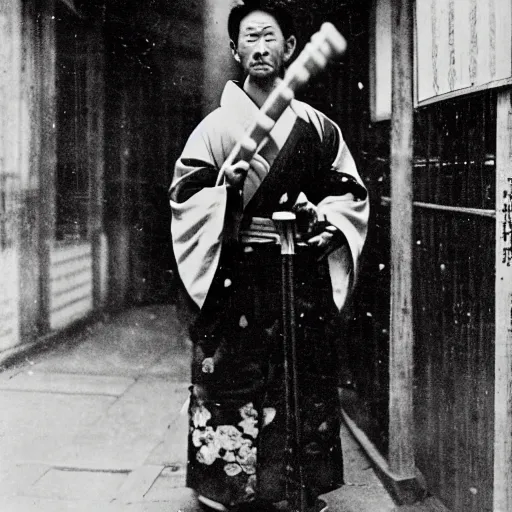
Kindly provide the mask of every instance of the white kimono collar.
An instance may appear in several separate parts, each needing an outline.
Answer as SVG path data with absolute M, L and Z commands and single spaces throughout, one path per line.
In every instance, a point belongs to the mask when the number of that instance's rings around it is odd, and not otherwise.
M 221 97 L 220 104 L 221 107 L 229 110 L 232 115 L 237 118 L 242 125 L 246 126 L 253 121 L 259 110 L 257 106 L 249 97 L 241 87 L 234 81 L 230 80 L 226 84 Z M 301 103 L 296 100 L 292 100 L 291 104 L 285 111 L 289 109 L 293 111 L 296 115 L 305 121 L 310 122 L 309 116 Z

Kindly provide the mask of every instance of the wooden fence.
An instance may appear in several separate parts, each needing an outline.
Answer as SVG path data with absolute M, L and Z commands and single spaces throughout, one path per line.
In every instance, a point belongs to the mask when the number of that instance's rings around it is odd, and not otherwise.
M 494 218 L 495 188 L 496 94 L 486 93 L 418 111 L 416 122 L 415 213 L 414 303 L 415 307 L 415 391 L 416 463 L 427 479 L 430 488 L 453 510 L 472 512 L 492 510 L 494 419 L 494 283 L 495 239 Z
M 416 464 L 427 480 L 429 489 L 452 510 L 474 512 L 492 510 L 494 419 L 494 335 L 495 192 L 496 96 L 491 91 L 453 101 L 432 105 L 417 111 L 415 117 L 414 202 L 414 264 L 413 287 L 414 331 L 414 410 Z M 380 154 L 367 154 L 368 161 L 378 171 L 373 182 L 373 217 L 356 304 L 358 308 L 356 329 L 350 353 L 356 383 L 363 406 L 363 413 L 354 411 L 360 425 L 382 453 L 387 454 L 388 405 L 389 287 L 389 168 L 382 145 Z M 380 124 L 384 132 L 388 126 Z

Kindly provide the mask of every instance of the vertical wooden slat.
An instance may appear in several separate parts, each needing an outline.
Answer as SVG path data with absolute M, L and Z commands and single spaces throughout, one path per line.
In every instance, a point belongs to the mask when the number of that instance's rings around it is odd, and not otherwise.
M 0 313 L 0 350 L 8 349 L 18 344 L 20 340 L 20 332 L 19 300 L 20 296 L 19 281 L 19 261 L 20 224 L 19 220 L 21 179 L 20 170 L 20 127 L 21 65 L 21 4 L 18 0 L 8 2 L 0 2 L 0 168 Z
M 105 95 L 105 51 L 103 27 L 103 20 L 99 20 L 88 35 L 87 56 L 87 155 L 90 177 L 89 183 L 90 209 L 89 225 L 88 229 L 92 245 L 93 259 L 93 293 L 95 310 L 103 306 L 104 292 L 103 288 L 105 279 L 104 270 L 105 241 L 103 220 L 104 210 L 104 191 L 105 187 L 104 172 L 105 161 L 104 152 L 105 135 L 104 130 Z
M 119 146 L 112 151 L 117 152 L 118 160 L 115 169 L 116 176 L 111 177 L 111 186 L 114 190 L 116 204 L 112 206 L 111 217 L 108 222 L 109 238 L 109 297 L 110 307 L 115 308 L 122 307 L 127 299 L 130 273 L 130 232 L 128 224 L 129 220 L 129 188 L 128 184 L 131 153 L 131 128 L 129 112 L 130 100 L 129 90 L 125 89 L 120 95 L 119 113 L 120 119 L 118 136 Z
M 143 216 L 145 195 L 147 191 L 144 182 L 143 170 L 144 166 L 143 162 L 151 168 L 150 157 L 146 152 L 148 148 L 144 135 L 143 113 L 146 105 L 151 102 L 151 84 L 142 76 L 136 89 L 132 90 L 132 102 L 130 113 L 132 127 L 131 136 L 132 160 L 129 170 L 129 178 L 130 182 L 138 185 L 130 187 L 129 193 L 130 231 L 130 283 L 128 291 L 131 300 L 137 303 L 142 303 L 146 290 L 145 272 L 147 263 L 145 259 L 144 248 Z
M 512 91 L 509 89 L 498 93 L 497 107 L 496 193 L 496 300 L 495 375 L 495 409 L 494 472 L 494 512 L 507 512 L 512 510 L 512 169 Z
M 19 276 L 20 288 L 20 331 L 22 344 L 31 342 L 37 337 L 39 313 L 39 266 L 38 189 L 40 141 L 40 96 L 41 86 L 38 73 L 40 62 L 39 46 L 40 36 L 36 2 L 24 2 L 22 6 L 22 17 L 21 30 L 22 40 L 20 122 L 20 163 L 21 187 L 19 220 L 20 224 Z
M 390 351 L 389 454 L 390 470 L 401 478 L 414 478 L 413 421 L 413 346 L 412 301 L 412 169 L 413 147 L 413 89 L 412 85 L 413 57 L 413 0 L 395 0 L 392 5 L 392 40 L 393 80 L 391 151 L 391 296 Z
M 49 331 L 50 327 L 50 251 L 55 238 L 56 206 L 56 196 L 55 179 L 57 160 L 57 134 L 56 97 L 56 49 L 55 26 L 55 0 L 42 0 L 42 6 L 40 18 L 41 28 L 40 61 L 41 62 L 39 79 L 41 84 L 41 94 L 40 98 L 41 112 L 41 132 L 40 159 L 39 164 L 40 174 L 39 235 L 40 267 L 40 301 L 41 305 L 39 321 L 41 333 Z

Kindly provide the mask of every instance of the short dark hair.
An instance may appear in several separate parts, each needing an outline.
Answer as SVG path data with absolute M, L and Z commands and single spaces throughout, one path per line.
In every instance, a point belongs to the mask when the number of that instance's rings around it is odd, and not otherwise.
M 275 18 L 286 40 L 294 33 L 294 21 L 290 12 L 283 6 L 277 5 L 273 2 L 262 0 L 246 0 L 244 3 L 236 6 L 230 12 L 228 20 L 228 33 L 231 40 L 237 45 L 239 36 L 240 26 L 243 19 L 253 11 L 261 10 L 269 14 Z

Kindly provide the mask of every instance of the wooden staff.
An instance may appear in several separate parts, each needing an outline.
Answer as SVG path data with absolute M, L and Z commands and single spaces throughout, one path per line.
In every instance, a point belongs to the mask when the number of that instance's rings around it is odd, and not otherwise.
M 300 394 L 298 376 L 298 365 L 296 339 L 296 323 L 294 277 L 295 233 L 295 214 L 288 211 L 274 212 L 272 217 L 280 236 L 282 262 L 281 267 L 282 305 L 282 326 L 284 361 L 285 396 L 286 418 L 286 436 L 287 472 L 291 473 L 295 467 L 298 476 L 299 488 L 298 493 L 294 498 L 300 512 L 306 512 L 306 503 L 305 486 L 301 462 L 302 438 L 302 427 L 300 411 Z M 290 494 L 289 483 L 290 479 L 287 473 L 286 484 L 286 495 L 288 499 Z
M 224 163 L 218 175 L 216 185 L 221 185 L 225 168 L 240 160 L 250 162 L 257 151 L 265 141 L 276 122 L 295 96 L 295 91 L 306 83 L 314 75 L 325 68 L 330 60 L 342 55 L 346 48 L 346 41 L 334 26 L 328 22 L 323 24 L 319 32 L 313 35 L 310 42 L 306 46 L 298 57 L 289 67 L 284 78 L 271 93 L 261 108 L 255 120 L 238 143 L 234 147 Z

